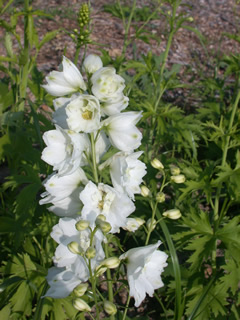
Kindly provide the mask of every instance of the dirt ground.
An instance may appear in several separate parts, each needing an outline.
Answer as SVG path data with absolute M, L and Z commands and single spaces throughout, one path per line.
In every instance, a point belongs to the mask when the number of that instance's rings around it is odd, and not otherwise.
M 193 19 L 193 23 L 186 23 L 190 26 L 195 28 L 201 32 L 206 40 L 204 44 L 209 53 L 214 52 L 219 55 L 239 52 L 240 45 L 236 41 L 228 39 L 223 33 L 239 34 L 240 30 L 240 3 L 235 0 L 183 0 L 182 10 L 188 13 Z M 110 56 L 115 57 L 121 53 L 123 44 L 124 32 L 122 22 L 119 18 L 113 17 L 110 13 L 104 12 L 104 5 L 115 3 L 115 0 L 91 0 L 92 15 L 91 13 L 93 31 L 91 37 L 93 42 L 101 43 L 104 46 L 94 45 L 89 45 L 88 49 L 88 53 L 98 53 L 99 49 L 103 48 L 109 52 Z M 45 17 L 37 18 L 36 23 L 38 29 L 40 40 L 45 33 L 58 28 L 63 28 L 70 31 L 77 27 L 76 17 L 83 0 L 35 0 L 32 2 L 33 8 L 42 10 L 53 15 L 54 19 L 46 19 Z M 169 57 L 169 63 L 178 63 L 185 66 L 190 64 L 199 63 L 206 64 L 206 53 L 198 37 L 195 33 L 181 28 L 175 36 Z M 66 56 L 73 60 L 75 50 L 74 43 L 70 37 L 64 32 L 60 32 L 55 39 L 48 43 L 42 48 L 37 61 L 39 69 L 47 73 L 58 66 L 61 61 L 64 50 L 66 47 Z M 135 41 L 136 53 L 138 57 L 142 54 L 146 54 L 150 49 L 155 54 L 159 54 L 166 48 L 166 36 L 167 34 L 165 17 L 159 15 L 158 19 L 149 21 L 147 29 L 161 41 L 159 45 L 156 40 L 151 40 L 149 45 L 140 40 Z M 153 1 L 149 0 L 137 0 L 137 7 L 142 8 L 147 7 L 152 8 L 156 7 L 157 0 Z M 129 46 L 127 53 L 127 58 L 132 58 L 132 46 Z M 2 43 L 0 43 L 0 56 L 5 54 Z M 22 33 L 23 25 L 19 24 L 17 32 Z M 134 38 L 134 28 L 130 28 L 130 36 Z M 0 29 L 0 38 L 3 37 L 4 31 Z M 136 22 L 137 26 L 141 26 L 142 22 Z M 19 7 L 20 1 L 16 1 Z M 15 43 L 15 49 L 17 49 L 17 43 Z

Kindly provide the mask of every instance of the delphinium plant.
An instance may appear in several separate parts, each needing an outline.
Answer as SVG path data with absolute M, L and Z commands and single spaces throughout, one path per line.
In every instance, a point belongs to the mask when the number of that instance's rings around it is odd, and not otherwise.
M 53 167 L 54 172 L 43 182 L 46 190 L 42 195 L 41 205 L 51 203 L 49 210 L 60 217 L 58 224 L 53 227 L 51 236 L 58 244 L 53 259 L 55 266 L 50 269 L 47 278 L 50 287 L 44 296 L 55 298 L 63 298 L 72 293 L 74 307 L 80 311 L 89 313 L 94 310 L 94 319 L 99 319 L 101 310 L 105 310 L 112 317 L 117 311 L 114 301 L 114 284 L 120 276 L 124 278 L 124 271 L 126 266 L 129 289 L 129 296 L 123 318 L 125 319 L 130 296 L 134 297 L 136 306 L 140 305 L 147 293 L 152 296 L 155 289 L 163 286 L 161 274 L 167 265 L 167 253 L 157 250 L 161 243 L 160 240 L 153 244 L 131 249 L 119 255 L 119 249 L 123 247 L 115 239 L 121 228 L 128 232 L 133 232 L 145 222 L 141 219 L 133 216 L 135 209 L 134 201 L 135 195 L 141 193 L 140 185 L 146 172 L 146 166 L 139 158 L 143 152 L 135 150 L 140 146 L 142 135 L 136 125 L 141 117 L 141 112 L 125 111 L 128 106 L 128 99 L 123 92 L 125 85 L 124 79 L 118 75 L 113 67 L 104 67 L 99 56 L 89 54 L 83 62 L 83 68 L 85 72 L 85 80 L 75 65 L 64 56 L 62 63 L 62 71 L 52 71 L 46 78 L 47 84 L 42 86 L 52 95 L 58 97 L 53 102 L 55 109 L 52 119 L 56 129 L 45 132 L 43 137 L 46 147 L 42 153 L 42 159 Z M 99 278 L 106 272 L 108 297 L 97 289 Z M 112 275 L 110 269 L 115 269 Z

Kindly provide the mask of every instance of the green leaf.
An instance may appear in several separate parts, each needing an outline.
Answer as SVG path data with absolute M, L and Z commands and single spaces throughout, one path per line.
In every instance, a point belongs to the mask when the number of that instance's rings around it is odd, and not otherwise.
M 6 289 L 12 284 L 23 280 L 23 278 L 16 276 L 9 278 L 2 283 L 0 285 L 0 293 L 4 291 Z
M 44 44 L 50 41 L 54 38 L 55 38 L 57 34 L 58 34 L 61 29 L 57 29 L 59 30 L 56 30 L 46 33 L 43 38 L 40 42 L 37 47 L 38 50 L 40 50 Z
M 12 232 L 17 232 L 18 228 L 18 226 L 15 219 L 14 219 L 7 217 L 0 217 L 0 234 L 2 234 Z
M 20 312 L 24 314 L 25 315 L 30 316 L 32 311 L 32 292 L 30 287 L 27 283 L 26 281 L 22 281 L 15 294 L 11 297 L 10 301 L 12 305 L 12 310 L 15 312 Z
M 224 285 L 226 291 L 230 287 L 233 294 L 234 295 L 238 289 L 238 285 L 240 281 L 240 266 L 239 262 L 238 265 L 235 260 L 232 257 L 232 259 L 227 261 L 227 264 L 222 266 L 225 272 L 224 271 L 224 276 L 220 278 L 220 282 Z

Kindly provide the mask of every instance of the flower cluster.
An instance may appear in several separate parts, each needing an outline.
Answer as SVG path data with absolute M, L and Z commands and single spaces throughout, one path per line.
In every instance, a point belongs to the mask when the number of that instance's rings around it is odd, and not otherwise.
M 134 197 L 141 192 L 140 184 L 146 172 L 146 165 L 138 159 L 143 152 L 134 152 L 141 144 L 142 133 L 135 127 L 141 116 L 141 112 L 124 111 L 128 105 L 129 100 L 124 94 L 125 82 L 123 78 L 117 74 L 113 67 L 104 67 L 100 57 L 93 55 L 88 55 L 84 61 L 83 66 L 86 76 L 84 77 L 73 63 L 64 56 L 62 63 L 62 71 L 52 71 L 46 78 L 47 84 L 42 85 L 48 93 L 57 97 L 53 102 L 55 109 L 52 120 L 56 128 L 44 133 L 43 138 L 46 146 L 42 153 L 42 159 L 53 167 L 54 173 L 48 177 L 43 183 L 46 190 L 42 195 L 41 204 L 50 204 L 48 210 L 59 216 L 59 223 L 53 227 L 51 237 L 58 243 L 53 260 L 55 266 L 49 270 L 47 278 L 50 288 L 45 295 L 55 298 L 63 298 L 67 296 L 77 287 L 88 281 L 90 277 L 99 275 L 101 270 L 111 267 L 102 246 L 106 242 L 108 233 L 118 233 L 120 228 L 133 232 L 145 222 L 141 219 L 129 217 L 135 210 Z M 152 296 L 154 289 L 163 286 L 160 275 L 166 265 L 167 254 L 156 250 L 161 242 L 157 244 L 130 250 L 119 258 L 127 263 L 130 294 L 134 296 L 137 307 L 141 302 L 147 293 Z M 109 167 L 111 185 L 106 184 L 100 172 Z M 111 147 L 111 156 L 103 162 L 103 157 Z M 117 258 L 115 265 L 118 266 L 120 260 Z

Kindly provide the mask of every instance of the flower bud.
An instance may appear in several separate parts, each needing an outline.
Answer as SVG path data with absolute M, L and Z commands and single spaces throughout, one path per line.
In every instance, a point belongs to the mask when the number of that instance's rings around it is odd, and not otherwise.
M 95 276 L 97 277 L 103 274 L 107 269 L 108 268 L 104 266 L 100 264 L 100 265 L 96 267 L 95 272 Z
M 175 220 L 181 217 L 181 213 L 180 210 L 176 209 L 170 209 L 172 210 L 165 211 L 162 215 L 170 219 L 171 219 Z
M 103 65 L 102 61 L 100 57 L 94 54 L 89 54 L 85 59 L 83 63 L 83 67 L 86 72 L 90 74 L 92 74 L 96 72 L 98 70 L 103 67 Z
M 88 228 L 90 223 L 88 222 L 90 221 L 85 220 L 82 220 L 78 221 L 75 225 L 75 226 L 78 231 L 82 231 Z
M 111 231 L 112 228 L 110 223 L 108 222 L 99 220 L 99 221 L 96 222 L 96 223 L 99 227 L 103 233 L 107 233 Z
M 70 242 L 67 246 L 70 251 L 75 254 L 81 254 L 81 250 L 79 244 L 75 241 L 71 241 L 73 242 Z
M 108 258 L 102 261 L 101 264 L 101 265 L 110 269 L 113 269 L 118 267 L 120 263 L 120 262 L 119 258 L 115 257 L 112 257 Z
M 86 258 L 90 260 L 91 259 L 95 257 L 96 255 L 96 249 L 94 247 L 90 247 L 86 250 L 85 254 Z
M 188 19 L 186 19 L 190 22 L 193 22 L 194 20 L 194 18 L 192 17 L 188 17 Z
M 142 187 L 141 185 L 141 195 L 144 197 L 150 197 L 151 196 L 151 192 L 147 187 L 143 185 Z
M 117 313 L 117 309 L 115 305 L 116 304 L 114 304 L 111 302 L 107 300 L 105 301 L 104 302 L 104 308 L 105 312 L 109 314 L 110 315 L 115 315 Z
M 155 228 L 157 224 L 157 222 L 154 218 L 153 221 L 150 217 L 150 220 L 149 218 L 146 224 L 148 230 L 152 232 Z
M 181 174 L 179 175 L 177 175 L 171 176 L 171 180 L 176 183 L 178 184 L 183 183 L 184 183 L 186 179 L 185 176 L 186 175 Z
M 82 283 L 78 285 L 73 291 L 74 295 L 78 297 L 80 297 L 84 295 L 87 290 L 88 286 L 88 283 Z
M 78 298 L 74 300 L 73 303 L 74 308 L 80 311 L 91 312 L 91 308 L 90 307 L 83 299 Z
M 164 169 L 164 167 L 162 163 L 156 158 L 154 158 L 151 162 L 152 167 L 154 167 L 154 168 L 159 170 Z
M 158 192 L 156 195 L 156 201 L 159 203 L 165 202 L 165 194 L 162 192 Z
M 106 221 L 106 217 L 102 214 L 100 214 L 97 216 L 97 220 L 99 220 Z
M 179 175 L 180 173 L 180 168 L 174 165 L 170 165 L 170 170 L 172 175 Z

